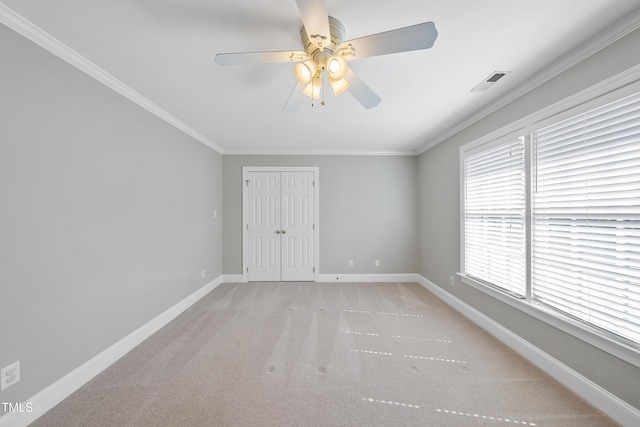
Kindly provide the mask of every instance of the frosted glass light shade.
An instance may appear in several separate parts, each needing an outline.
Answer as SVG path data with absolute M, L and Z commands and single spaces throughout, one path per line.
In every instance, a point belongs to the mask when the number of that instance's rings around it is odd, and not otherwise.
M 348 71 L 348 64 L 346 60 L 342 56 L 338 55 L 334 55 L 329 58 L 326 63 L 327 65 L 327 72 L 330 78 L 337 81 L 344 79 Z
M 329 79 L 329 81 L 331 85 L 334 92 L 335 96 L 339 96 L 341 94 L 350 87 L 350 83 L 348 82 L 344 79 L 337 80 Z
M 297 62 L 294 66 L 294 75 L 296 79 L 302 86 L 306 86 L 310 84 L 312 79 L 316 75 L 317 69 L 317 64 L 313 61 L 305 61 L 303 62 Z
M 315 99 L 320 99 L 320 91 L 322 83 L 322 79 L 319 78 L 315 78 L 304 88 L 303 93 L 306 95 Z

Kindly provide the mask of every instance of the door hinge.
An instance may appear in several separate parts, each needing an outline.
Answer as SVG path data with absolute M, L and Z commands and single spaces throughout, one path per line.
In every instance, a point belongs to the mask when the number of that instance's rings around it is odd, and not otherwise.
M 247 266 L 246 270 L 247 274 L 249 272 L 249 268 Z
M 249 186 L 250 180 L 245 180 L 247 188 Z
M 315 181 L 316 180 L 312 181 L 312 186 L 315 187 Z
M 313 224 L 312 227 L 313 230 L 315 230 L 315 224 Z
M 313 267 L 313 271 L 315 274 L 315 267 Z
M 250 229 L 249 228 L 248 224 L 246 224 L 246 230 Z

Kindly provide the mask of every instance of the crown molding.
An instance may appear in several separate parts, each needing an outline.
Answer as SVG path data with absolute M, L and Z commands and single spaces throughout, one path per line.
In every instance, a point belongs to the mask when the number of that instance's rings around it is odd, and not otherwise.
M 166 122 L 201 143 L 221 154 L 225 151 L 218 145 L 202 134 L 195 130 L 107 72 L 20 15 L 4 5 L 0 3 L 0 23 L 1 23 L 35 43 L 118 93 Z
M 225 150 L 223 155 L 270 155 L 285 156 L 289 155 L 294 156 L 416 156 L 417 154 L 415 150 L 400 151 L 386 151 L 332 150 Z
M 606 47 L 627 35 L 640 27 L 640 8 L 619 22 L 562 58 L 542 70 L 527 82 L 479 110 L 456 126 L 442 134 L 416 151 L 415 154 L 419 155 L 430 149 L 515 100 L 567 70 Z

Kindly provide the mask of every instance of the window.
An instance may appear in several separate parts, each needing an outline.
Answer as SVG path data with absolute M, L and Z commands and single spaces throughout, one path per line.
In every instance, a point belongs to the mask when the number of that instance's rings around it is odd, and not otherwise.
M 464 191 L 465 208 L 464 215 L 465 250 L 466 254 L 464 270 L 467 275 L 490 285 L 500 288 L 517 296 L 525 296 L 525 240 L 524 236 L 525 190 L 524 147 L 523 138 L 511 138 L 494 146 L 472 154 L 464 159 L 465 186 Z
M 636 85 L 633 93 L 614 94 L 549 118 L 507 138 L 461 149 L 462 188 L 462 279 L 519 298 L 522 304 L 544 309 L 597 334 L 634 348 L 640 348 L 640 92 Z
M 534 299 L 595 326 L 640 343 L 640 92 L 534 132 L 535 173 L 532 183 L 532 290 Z

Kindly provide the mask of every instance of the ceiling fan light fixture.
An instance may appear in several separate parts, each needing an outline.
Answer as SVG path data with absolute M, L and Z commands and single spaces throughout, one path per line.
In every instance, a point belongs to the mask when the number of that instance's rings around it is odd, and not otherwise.
M 335 96 L 339 96 L 340 95 L 350 87 L 350 83 L 344 79 L 337 80 L 331 79 L 329 79 L 330 84 L 334 92 Z
M 300 30 L 300 37 L 304 51 L 273 51 L 222 53 L 216 55 L 216 61 L 221 65 L 236 65 L 277 62 L 295 63 L 293 69 L 297 84 L 284 109 L 288 111 L 299 105 L 302 94 L 315 99 L 322 99 L 321 105 L 325 104 L 324 97 L 323 80 L 327 80 L 337 96 L 347 90 L 366 109 L 372 108 L 380 104 L 381 98 L 351 70 L 347 61 L 374 56 L 428 49 L 432 47 L 438 36 L 438 32 L 433 22 L 426 22 L 366 36 L 344 42 L 345 28 L 341 22 L 328 14 L 327 0 L 295 0 L 303 24 Z M 292 108 L 286 107 L 292 99 Z M 493 78 L 490 84 L 495 83 Z
M 336 58 L 331 58 L 329 62 L 329 71 L 332 73 L 336 73 L 340 70 L 341 66 L 339 62 Z
M 345 58 L 339 55 L 332 55 L 327 61 L 327 72 L 330 78 L 337 81 L 341 80 L 345 78 L 348 71 L 348 66 L 347 62 Z
M 307 96 L 316 99 L 320 99 L 321 92 L 322 80 L 321 78 L 313 78 L 308 85 L 304 88 L 303 93 Z
M 317 72 L 317 64 L 313 61 L 310 60 L 302 62 L 297 62 L 294 66 L 294 75 L 297 81 L 303 86 L 308 86 Z

